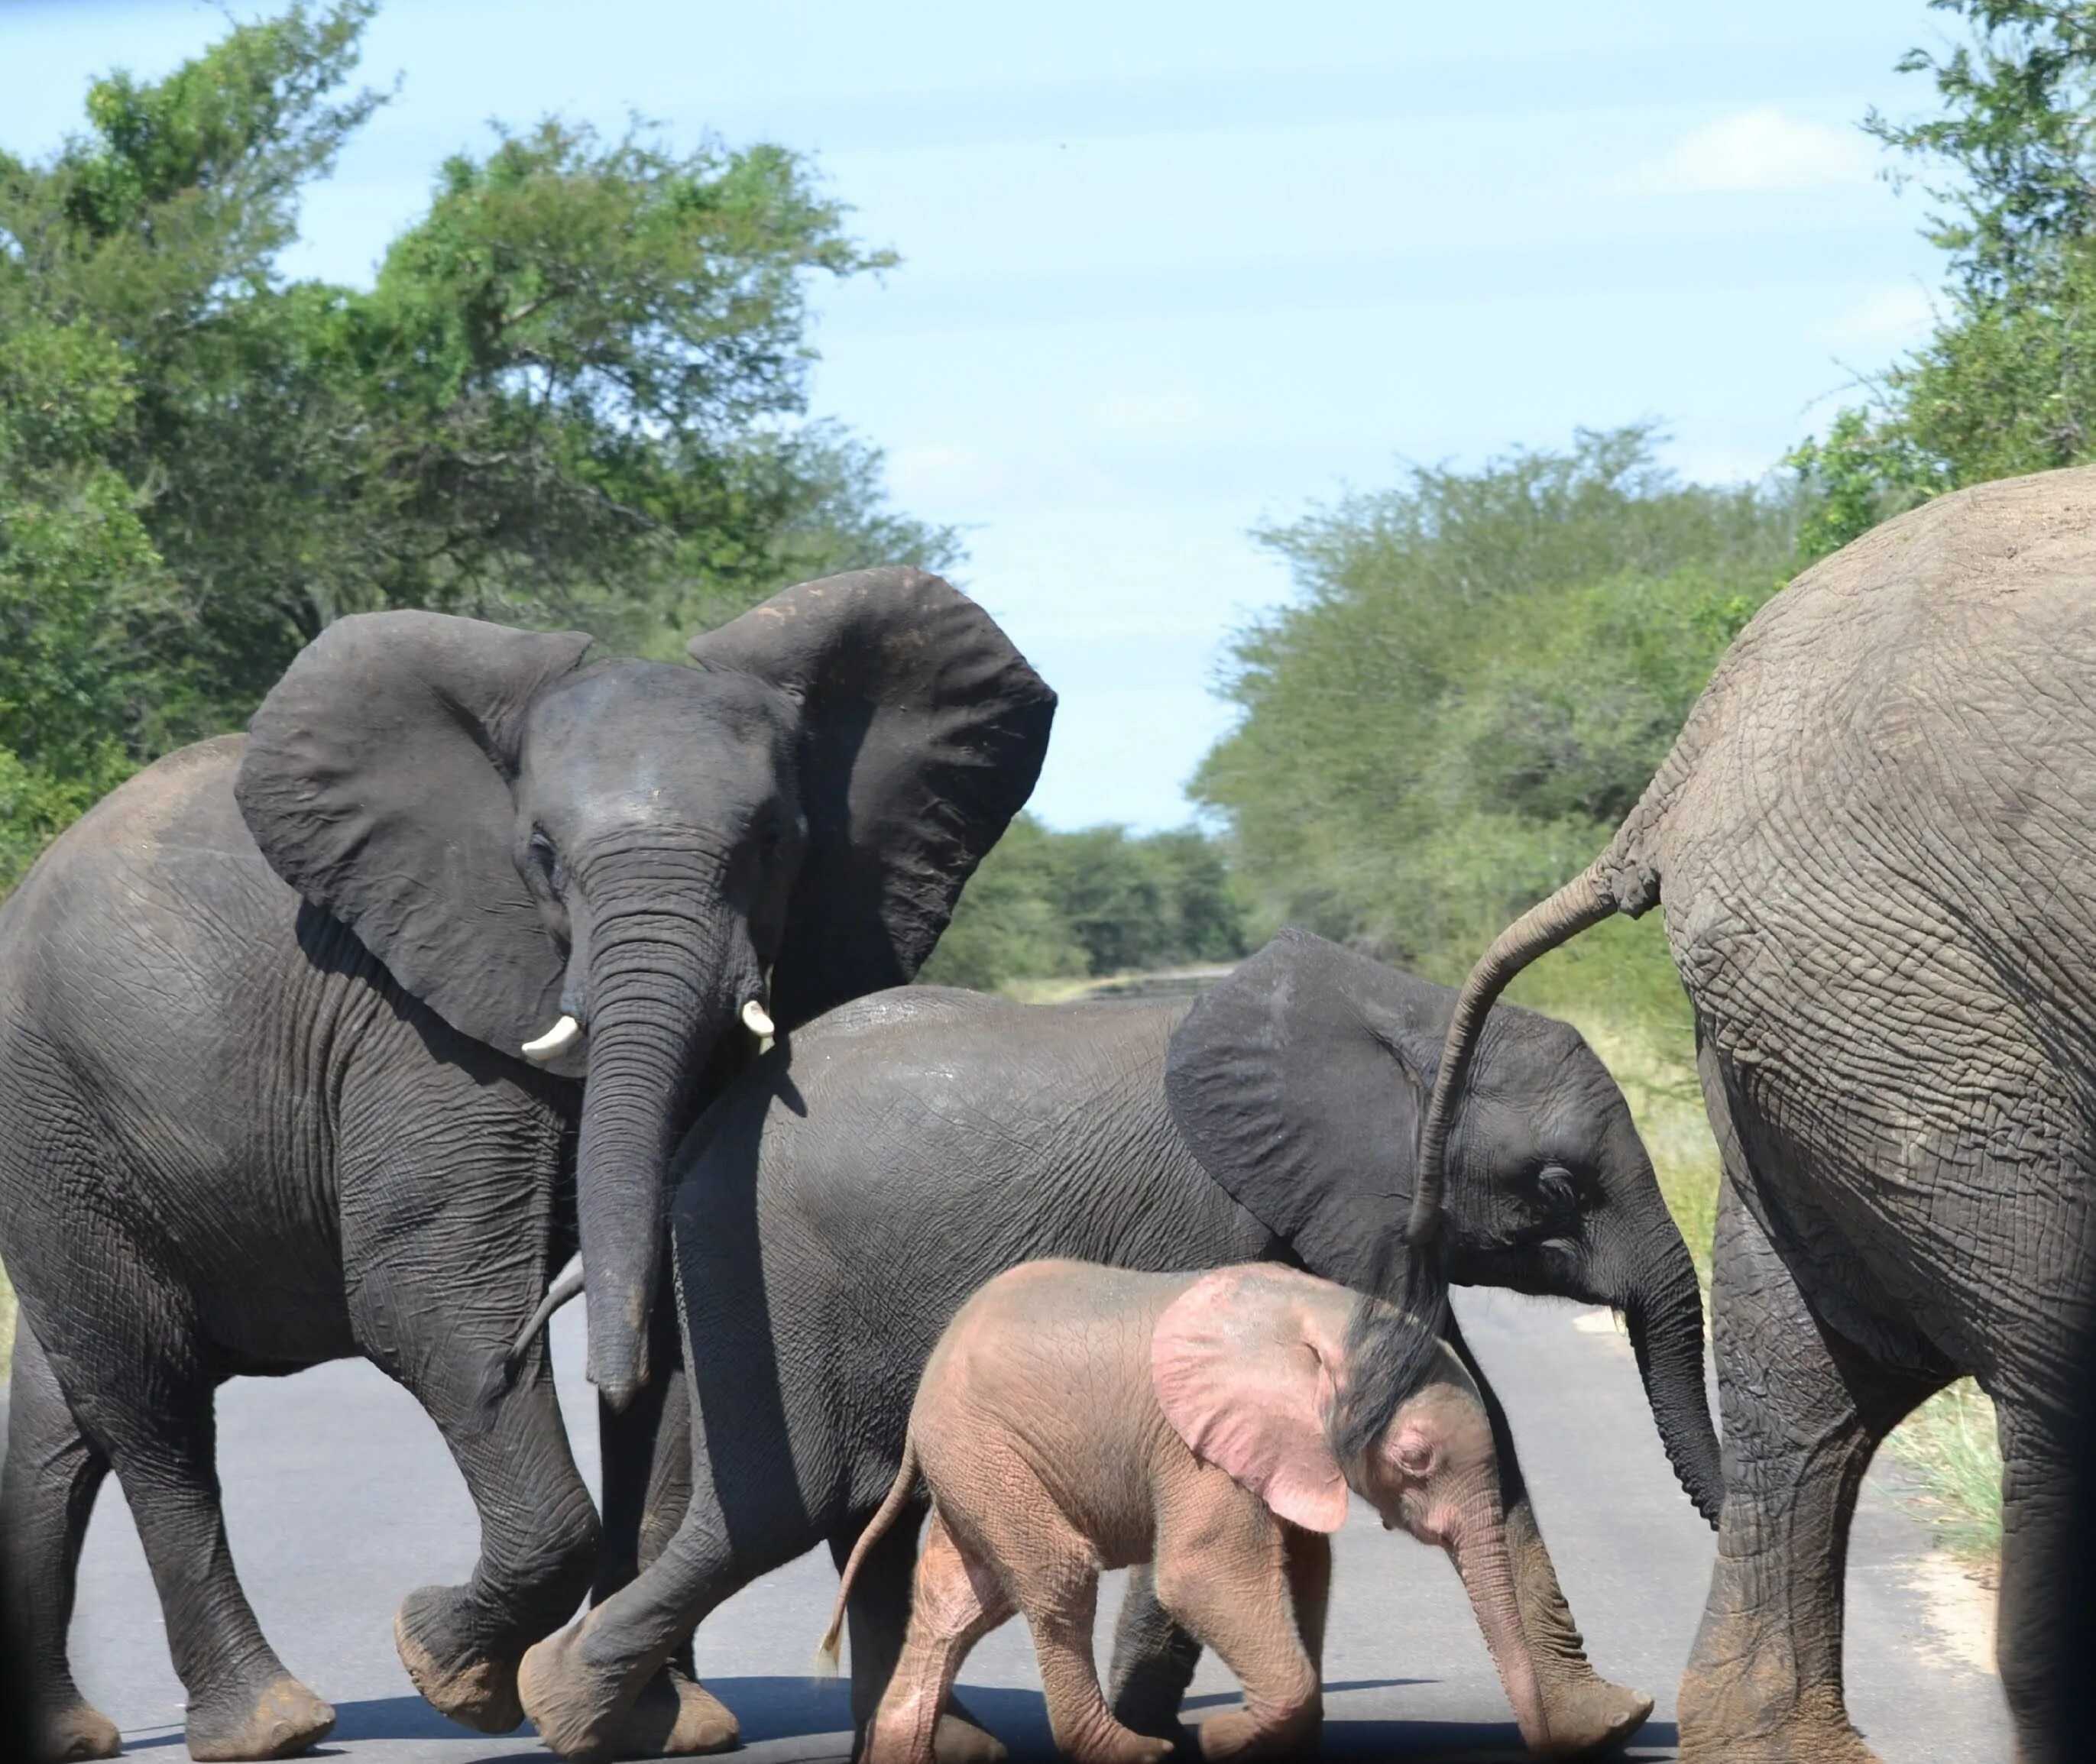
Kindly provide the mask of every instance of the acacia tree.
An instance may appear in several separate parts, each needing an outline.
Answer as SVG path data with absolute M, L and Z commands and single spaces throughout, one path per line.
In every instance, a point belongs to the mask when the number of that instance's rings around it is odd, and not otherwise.
M 301 2 L 271 20 L 242 26 L 159 81 L 112 74 L 90 90 L 85 129 L 38 164 L 0 155 L 0 886 L 53 828 L 129 767 L 192 736 L 238 725 L 301 644 L 344 612 L 416 605 L 538 625 L 582 626 L 622 648 L 664 653 L 790 579 L 877 561 L 949 564 L 954 540 L 887 507 L 876 452 L 840 429 L 806 422 L 809 278 L 878 271 L 893 258 L 858 245 L 807 164 L 776 146 L 675 147 L 638 124 L 615 139 L 556 120 L 498 133 L 491 150 L 440 167 L 427 212 L 392 243 L 368 290 L 284 276 L 301 198 L 384 99 L 349 86 L 373 0 Z

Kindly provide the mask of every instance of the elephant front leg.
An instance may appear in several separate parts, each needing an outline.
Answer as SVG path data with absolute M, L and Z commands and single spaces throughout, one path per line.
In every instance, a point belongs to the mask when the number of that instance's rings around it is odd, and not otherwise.
M 1137 1733 L 1178 1743 L 1188 1737 L 1178 1720 L 1181 1702 L 1199 1663 L 1202 1644 L 1166 1611 L 1156 1596 L 1154 1565 L 1144 1564 L 1129 1569 L 1116 1626 L 1109 1674 L 1111 1708 L 1116 1720 Z
M 1878 1443 L 1932 1384 L 1881 1367 L 1815 1315 L 1784 1260 L 1738 1196 L 1729 1172 L 1719 1199 L 1713 1288 L 1714 1332 L 1725 1444 L 1727 1489 L 1712 1587 L 1679 1697 L 1683 1764 L 1871 1764 L 1875 1757 L 1852 1729 L 1842 1692 L 1844 1582 L 1849 1524 L 1862 1478 Z
M 423 1587 L 408 1594 L 396 1610 L 393 1634 L 400 1659 L 417 1690 L 442 1714 L 483 1732 L 509 1732 L 523 1720 L 516 1677 L 525 1650 L 566 1621 L 587 1593 L 598 1560 L 597 1515 L 572 1460 L 545 1351 L 536 1348 L 513 1386 L 491 1403 L 482 1393 L 483 1377 L 505 1344 L 433 1307 L 428 1294 L 378 1295 L 368 1286 L 352 1301 L 352 1316 L 368 1355 L 413 1394 L 437 1425 L 465 1481 L 480 1522 L 482 1549 L 466 1585 Z
M 1445 1334 L 1472 1374 L 1492 1423 L 1506 1522 L 1506 1539 L 1518 1605 L 1554 1747 L 1563 1756 L 1606 1751 L 1643 1727 L 1654 1706 L 1651 1696 L 1604 1679 L 1592 1666 L 1536 1520 L 1505 1413 L 1481 1366 L 1471 1354 L 1452 1315 Z

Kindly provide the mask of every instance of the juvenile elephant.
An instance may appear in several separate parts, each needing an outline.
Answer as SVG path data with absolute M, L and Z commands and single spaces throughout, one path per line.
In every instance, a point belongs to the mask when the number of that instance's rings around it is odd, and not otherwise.
M 1141 1273 L 1051 1259 L 1024 1264 L 994 1278 L 966 1303 L 934 1348 L 919 1386 L 897 1480 L 848 1561 L 822 1653 L 833 1660 L 856 1568 L 910 1504 L 920 1472 L 932 1504 L 902 1656 L 870 1729 L 867 1764 L 932 1764 L 936 1725 L 959 1666 L 973 1644 L 1018 1609 L 1032 1632 L 1057 1749 L 1082 1764 L 1157 1764 L 1171 1746 L 1122 1727 L 1106 1707 L 1093 1661 L 1098 1571 L 1148 1562 L 1164 1611 L 1220 1657 L 1245 1688 L 1245 1707 L 1205 1721 L 1199 1740 L 1207 1759 L 1295 1756 L 1313 1744 L 1321 1718 L 1320 1664 L 1330 1568 L 1329 1536 L 1345 1521 L 1351 1487 L 1394 1528 L 1446 1549 L 1457 1568 L 1530 1747 L 1549 1742 L 1509 1563 L 1491 1421 L 1473 1381 L 1431 1326 L 1399 1308 L 1273 1264 L 1225 1268 L 1199 1276 Z
M 261 1634 L 229 1563 L 213 1466 L 212 1391 L 223 1380 L 362 1353 L 408 1388 L 443 1431 L 480 1513 L 483 1552 L 469 1586 L 414 1592 L 400 1608 L 395 1641 L 417 1687 L 446 1714 L 493 1731 L 516 1725 L 517 1659 L 574 1609 L 599 1561 L 599 1529 L 542 1365 L 487 1404 L 488 1373 L 578 1239 L 588 1283 L 592 1372 L 606 1408 L 606 1516 L 636 1509 L 648 1458 L 618 1443 L 647 1426 L 649 1309 L 657 1289 L 668 1155 L 701 1102 L 754 1050 L 754 1036 L 909 976 L 937 939 L 961 884 L 1028 795 L 1044 754 L 1054 697 L 983 611 L 934 577 L 893 569 L 797 586 L 690 645 L 695 666 L 584 657 L 589 640 L 413 612 L 343 618 L 303 650 L 240 738 L 212 740 L 167 758 L 112 794 L 56 843 L 0 911 L 0 1250 L 22 1303 L 1 1509 L 50 1752 L 77 1757 L 113 1753 L 117 1733 L 74 1687 L 64 1650 L 78 1551 L 96 1489 L 116 1467 L 155 1578 L 197 1757 L 278 1757 L 325 1734 L 333 1712 L 286 1670 Z
M 1302 932 L 1286 932 L 1198 1002 L 1022 1006 L 964 992 L 916 987 L 865 998 L 800 1030 L 748 1070 L 679 1149 L 671 1225 L 692 1392 L 690 1494 L 658 1503 L 684 1518 L 640 1578 L 537 1650 L 526 1712 L 564 1756 L 603 1755 L 662 1661 L 708 1613 L 748 1582 L 827 1540 L 840 1562 L 895 1478 L 918 1374 L 954 1312 L 986 1279 L 1025 1260 L 1059 1255 L 1161 1273 L 1277 1258 L 1360 1290 L 1373 1285 L 1404 1225 L 1413 1137 L 1454 996 Z M 1718 1454 L 1705 1399 L 1699 1286 L 1619 1090 L 1574 1030 L 1524 1012 L 1504 1018 L 1486 1053 L 1500 1107 L 1465 1136 L 1474 1155 L 1452 1199 L 1449 1268 L 1455 1277 L 1622 1307 L 1628 1315 L 1661 1435 L 1692 1496 L 1715 1512 Z M 1593 1674 L 1539 1535 L 1503 1416 L 1480 1381 L 1495 1421 L 1514 1571 L 1550 1732 L 1569 1749 L 1604 1745 L 1642 1724 L 1651 1701 Z M 915 1523 L 900 1526 L 862 1563 L 850 1605 L 854 1718 L 868 1719 L 897 1655 L 908 1609 Z M 1116 1711 L 1128 1725 L 1168 1733 L 1199 1653 L 1138 1596 L 1125 1605 Z M 981 1749 L 957 1721 L 941 1743 L 942 1757 Z
M 1762 610 L 1733 644 L 1644 796 L 1595 864 L 1500 937 L 1465 983 L 1422 1142 L 1416 1228 L 1431 1233 L 1440 1181 L 1466 1181 L 1461 1124 L 1477 1111 L 1499 990 L 1536 956 L 1611 915 L 1662 908 L 1667 941 L 1694 1006 L 1702 1089 L 1723 1164 L 1712 1290 L 1728 1478 L 1714 1583 L 1679 1701 L 1684 1761 L 1862 1761 L 1872 1756 L 1848 1724 L 1841 1681 L 1843 1558 L 1857 1489 L 1875 1447 L 1910 1408 L 1960 1373 L 1974 1373 L 1998 1405 L 2004 1469 L 1999 1664 L 2024 1759 L 2050 1759 L 2045 1622 L 2069 1548 L 2065 1441 L 2092 1372 L 2074 1346 L 2092 1294 L 2091 1185 L 2096 1177 L 2096 471 L 2078 469 L 1964 490 L 1887 523 L 1804 574 Z

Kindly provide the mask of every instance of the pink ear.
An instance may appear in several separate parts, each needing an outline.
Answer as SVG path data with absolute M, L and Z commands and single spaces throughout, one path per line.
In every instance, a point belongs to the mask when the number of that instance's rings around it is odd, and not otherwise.
M 1346 1516 L 1349 1490 L 1327 1441 L 1325 1420 L 1334 1394 L 1339 1349 L 1307 1299 L 1324 1285 L 1285 1268 L 1261 1266 L 1220 1269 L 1198 1280 L 1162 1313 L 1152 1338 L 1153 1381 L 1165 1417 L 1198 1458 L 1220 1468 L 1282 1518 L 1305 1529 L 1329 1533 L 1338 1530 Z

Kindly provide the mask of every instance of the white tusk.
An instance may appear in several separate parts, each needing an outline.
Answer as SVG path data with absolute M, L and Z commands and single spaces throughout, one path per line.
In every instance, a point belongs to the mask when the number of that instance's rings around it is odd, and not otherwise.
M 552 1059 L 570 1046 L 582 1033 L 581 1025 L 573 1015 L 563 1014 L 543 1036 L 522 1045 L 521 1052 L 528 1059 L 541 1063 Z
M 742 1007 L 740 1020 L 745 1027 L 753 1035 L 762 1039 L 776 1037 L 775 1027 L 760 1000 L 753 997 Z

